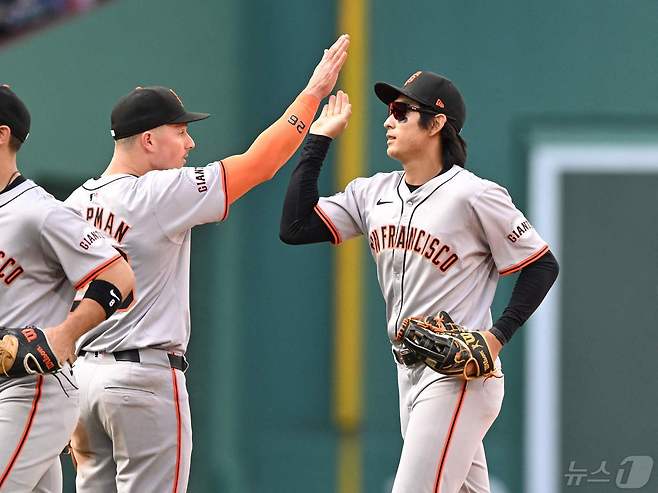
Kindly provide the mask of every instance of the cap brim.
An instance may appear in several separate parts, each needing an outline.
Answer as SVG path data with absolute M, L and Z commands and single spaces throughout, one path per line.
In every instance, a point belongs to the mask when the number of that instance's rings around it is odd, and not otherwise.
M 379 99 L 387 105 L 392 102 L 396 100 L 400 95 L 406 96 L 412 99 L 415 99 L 411 96 L 402 88 L 397 87 L 387 83 L 381 82 L 377 82 L 374 86 L 375 93 Z
M 210 116 L 210 114 L 204 113 L 189 112 L 185 112 L 184 114 L 168 123 L 188 123 L 196 121 L 204 120 Z

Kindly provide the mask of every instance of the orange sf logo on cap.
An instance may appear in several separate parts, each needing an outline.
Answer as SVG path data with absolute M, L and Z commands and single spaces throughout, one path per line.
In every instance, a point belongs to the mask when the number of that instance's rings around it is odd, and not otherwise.
M 413 82 L 414 80 L 420 76 L 422 72 L 420 71 L 418 71 L 416 72 L 410 76 L 404 84 L 404 86 L 406 86 Z
M 440 98 L 436 100 L 435 105 L 440 108 L 445 108 L 445 105 L 441 99 Z

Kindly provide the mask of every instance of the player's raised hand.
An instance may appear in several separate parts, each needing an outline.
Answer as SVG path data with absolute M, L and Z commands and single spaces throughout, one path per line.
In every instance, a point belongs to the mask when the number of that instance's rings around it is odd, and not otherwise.
M 330 48 L 325 50 L 322 58 L 316 67 L 304 91 L 321 99 L 329 95 L 333 89 L 335 85 L 342 67 L 347 57 L 347 51 L 350 41 L 349 35 L 343 33 Z
M 339 89 L 336 95 L 331 95 L 327 104 L 325 104 L 319 117 L 312 124 L 310 130 L 310 134 L 323 135 L 332 138 L 337 137 L 347 127 L 351 111 L 351 106 L 348 94 Z

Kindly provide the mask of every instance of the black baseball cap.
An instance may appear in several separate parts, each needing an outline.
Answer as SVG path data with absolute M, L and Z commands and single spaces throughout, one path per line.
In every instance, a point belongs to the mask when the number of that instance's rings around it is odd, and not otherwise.
M 29 134 L 31 119 L 30 113 L 25 105 L 11 89 L 8 85 L 0 85 L 0 125 L 7 125 L 11 130 L 12 135 L 22 142 L 26 140 Z
M 409 77 L 402 87 L 398 87 L 382 82 L 377 82 L 374 87 L 377 97 L 386 104 L 392 103 L 400 94 L 416 101 L 425 107 L 434 111 L 438 114 L 444 114 L 459 133 L 465 123 L 466 111 L 464 101 L 458 89 L 449 79 L 429 71 L 417 71 Z
M 202 120 L 208 118 L 210 114 L 191 112 L 187 111 L 178 95 L 170 88 L 159 86 L 149 86 L 145 87 L 137 87 L 118 101 L 111 112 L 111 134 L 115 140 L 126 138 L 166 124 L 185 123 Z

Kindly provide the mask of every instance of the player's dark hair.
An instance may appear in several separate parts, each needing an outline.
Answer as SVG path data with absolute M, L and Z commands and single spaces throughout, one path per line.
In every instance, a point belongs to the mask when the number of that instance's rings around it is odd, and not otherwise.
M 465 168 L 467 156 L 467 145 L 463 138 L 458 134 L 451 123 L 448 120 L 440 132 L 442 150 L 444 163 L 456 164 Z M 425 129 L 429 129 L 433 120 L 435 115 L 424 113 L 420 113 L 419 125 Z
M 12 135 L 10 136 L 9 145 L 8 143 L 9 148 L 13 153 L 17 153 L 20 149 L 22 145 L 22 143 L 19 139 Z
M 131 145 L 138 141 L 140 139 L 141 133 L 126 137 L 116 140 L 117 143 L 125 145 Z

